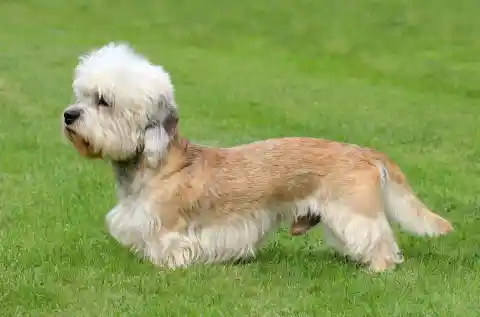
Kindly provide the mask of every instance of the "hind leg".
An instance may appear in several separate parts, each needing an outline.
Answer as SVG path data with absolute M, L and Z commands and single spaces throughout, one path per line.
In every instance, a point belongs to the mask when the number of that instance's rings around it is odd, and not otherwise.
M 360 213 L 345 203 L 329 204 L 324 221 L 326 228 L 325 232 L 326 242 L 336 250 L 361 263 L 368 265 L 371 272 L 381 272 L 386 270 L 395 268 L 396 264 L 402 261 L 393 233 L 387 220 L 383 213 L 379 211 L 375 214 L 370 214 Z
M 386 218 L 387 217 L 380 217 L 380 219 L 377 219 L 378 229 L 380 234 L 378 238 L 375 242 L 371 254 L 369 261 L 369 270 L 373 272 L 380 272 L 391 269 L 395 268 L 396 264 L 403 262 L 403 257 L 399 248 L 395 240 L 394 234 Z
M 326 244 L 331 247 L 336 251 L 341 254 L 346 255 L 348 254 L 345 244 L 340 238 L 336 236 L 335 232 L 327 225 L 323 223 L 323 233 L 325 241 Z

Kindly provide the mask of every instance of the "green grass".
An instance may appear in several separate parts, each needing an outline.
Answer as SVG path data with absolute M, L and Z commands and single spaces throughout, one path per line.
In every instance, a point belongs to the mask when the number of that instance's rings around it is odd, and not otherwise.
M 208 0 L 118 1 L 2 0 L 0 6 L 0 254 L 0 316 L 15 316 L 401 316 L 479 316 L 480 306 L 480 206 L 476 198 L 480 187 L 480 38 L 479 1 L 473 0 L 312 1 L 308 0 L 220 1 Z M 109 164 L 84 160 L 60 137 L 60 113 L 72 99 L 71 78 L 79 54 L 114 40 L 125 40 L 171 73 L 180 107 L 182 132 L 191 139 L 212 144 L 230 145 L 270 137 L 302 135 L 334 139 L 374 147 L 387 153 L 402 165 L 416 191 L 429 206 L 454 222 L 456 233 L 434 241 L 397 233 L 407 261 L 395 272 L 374 277 L 335 257 L 322 243 L 320 229 L 304 237 L 290 238 L 284 229 L 272 237 L 255 262 L 242 265 L 200 266 L 168 273 L 140 260 L 113 241 L 105 231 L 104 216 L 115 203 L 113 178 Z

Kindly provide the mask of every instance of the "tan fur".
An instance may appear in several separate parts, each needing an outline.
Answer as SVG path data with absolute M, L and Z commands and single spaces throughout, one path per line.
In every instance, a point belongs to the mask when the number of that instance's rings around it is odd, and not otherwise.
M 122 244 L 140 253 L 157 265 L 169 268 L 185 267 L 197 263 L 209 263 L 229 261 L 253 256 L 266 237 L 284 221 L 292 225 L 291 231 L 293 235 L 303 234 L 317 224 L 322 225 L 327 243 L 339 252 L 369 266 L 372 271 L 384 271 L 403 261 L 389 222 L 396 221 L 405 229 L 415 234 L 431 236 L 445 234 L 453 230 L 449 222 L 430 211 L 414 194 L 399 167 L 384 154 L 371 149 L 327 140 L 297 137 L 273 139 L 227 148 L 208 147 L 191 143 L 181 135 L 177 127 L 178 117 L 169 80 L 163 70 L 150 64 L 124 47 L 109 46 L 82 59 L 74 86 L 79 101 L 66 109 L 81 110 L 81 115 L 76 122 L 64 123 L 64 132 L 80 154 L 90 158 L 100 157 L 112 162 L 117 179 L 118 203 L 106 216 L 109 232 Z M 99 103 L 103 94 L 112 100 L 111 104 Z M 138 92 L 152 94 L 145 97 Z

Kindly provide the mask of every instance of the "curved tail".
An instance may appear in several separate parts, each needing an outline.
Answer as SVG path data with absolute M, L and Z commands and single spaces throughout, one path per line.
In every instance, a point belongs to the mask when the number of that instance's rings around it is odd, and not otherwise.
M 407 181 L 405 176 L 398 165 L 382 153 L 376 152 L 372 154 L 376 160 L 382 163 L 381 170 L 382 180 L 384 180 L 385 208 L 388 220 L 398 222 L 402 229 L 418 236 L 435 236 L 444 235 L 454 230 L 452 224 L 447 220 L 431 211 L 414 193 Z

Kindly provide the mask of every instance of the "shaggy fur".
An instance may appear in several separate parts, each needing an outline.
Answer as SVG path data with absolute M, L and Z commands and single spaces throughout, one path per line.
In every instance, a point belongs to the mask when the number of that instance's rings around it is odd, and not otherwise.
M 173 269 L 199 263 L 225 262 L 253 256 L 266 237 L 284 221 L 290 222 L 292 235 L 303 234 L 318 224 L 322 225 L 326 240 L 337 251 L 367 265 L 373 272 L 390 269 L 403 260 L 390 225 L 394 221 L 413 234 L 431 236 L 446 234 L 454 229 L 448 221 L 433 213 L 415 196 L 399 167 L 384 154 L 371 149 L 321 139 L 293 137 L 273 139 L 227 148 L 207 147 L 191 143 L 178 130 L 178 112 L 169 75 L 162 67 L 154 65 L 127 45 L 112 43 L 81 57 L 74 76 L 73 88 L 77 101 L 64 111 L 63 131 L 81 155 L 110 161 L 116 176 L 119 202 L 105 217 L 111 235 L 123 245 L 137 251 L 157 265 Z

